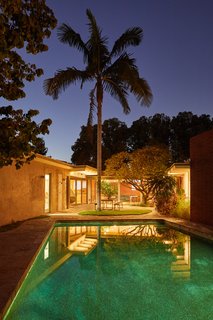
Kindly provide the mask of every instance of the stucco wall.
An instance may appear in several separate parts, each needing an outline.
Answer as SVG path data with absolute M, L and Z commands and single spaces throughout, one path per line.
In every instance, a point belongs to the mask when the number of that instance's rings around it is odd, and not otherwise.
M 62 174 L 63 178 L 62 184 L 62 209 L 66 209 L 66 199 L 67 195 L 66 188 L 66 178 L 69 174 L 69 170 L 62 169 L 56 166 L 39 162 L 39 160 L 34 160 L 29 164 L 24 165 L 20 170 L 16 170 L 14 166 L 10 166 L 0 169 L 0 225 L 8 224 L 15 221 L 19 221 L 44 214 L 45 213 L 44 206 L 44 174 L 51 174 L 51 191 L 50 212 L 58 212 L 58 173 Z
M 192 138 L 190 142 L 191 173 L 191 221 L 197 222 L 213 226 L 213 130 L 211 130 L 203 133 Z

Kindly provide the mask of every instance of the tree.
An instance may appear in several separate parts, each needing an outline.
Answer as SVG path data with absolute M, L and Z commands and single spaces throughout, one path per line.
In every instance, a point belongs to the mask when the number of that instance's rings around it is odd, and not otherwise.
M 157 211 L 162 214 L 166 215 L 171 214 L 171 213 L 175 208 L 177 204 L 177 196 L 175 190 L 176 185 L 176 181 L 173 177 L 164 173 L 162 174 L 153 176 L 149 181 L 149 184 L 152 189 L 152 193 L 154 194 L 154 198 Z
M 112 118 L 104 121 L 102 127 L 102 169 L 105 170 L 105 161 L 109 158 L 114 154 L 123 151 L 127 151 L 127 145 L 128 129 L 125 123 L 120 121 L 116 118 Z M 92 126 L 82 126 L 81 131 L 79 137 L 71 148 L 73 152 L 71 159 L 72 163 L 77 164 L 83 164 L 90 165 L 96 167 L 97 165 L 97 146 L 95 142 L 97 139 L 97 124 Z
M 81 164 L 88 165 L 96 167 L 97 163 L 97 150 L 96 146 L 97 136 L 97 125 L 93 125 L 95 126 L 83 126 L 81 127 L 81 131 L 79 137 L 71 148 L 73 152 L 71 159 L 71 162 L 77 165 Z
M 105 169 L 105 161 L 111 157 L 112 155 L 123 151 L 127 151 L 127 146 L 128 134 L 129 134 L 127 125 L 125 123 L 120 121 L 116 118 L 112 118 L 112 119 L 105 120 L 103 123 L 102 130 L 102 143 L 103 141 L 102 148 L 103 152 L 102 153 L 102 164 L 103 162 L 102 168 Z
M 38 110 L 30 110 L 26 113 L 23 113 L 23 110 L 14 110 L 11 105 L 6 107 L 1 107 L 0 110 L 0 167 L 11 165 L 15 163 L 16 168 L 19 169 L 24 163 L 28 163 L 34 158 L 36 153 L 44 153 L 45 149 L 43 139 L 39 137 L 40 134 L 44 134 L 49 133 L 48 127 L 51 123 L 50 119 L 43 120 L 40 124 L 36 124 L 36 122 L 31 119 L 38 114 Z
M 19 49 L 25 50 L 27 53 L 36 54 L 47 50 L 49 48 L 43 42 L 44 39 L 49 37 L 52 29 L 56 26 L 57 21 L 51 9 L 47 7 L 44 0 L 0 0 L 0 67 L 1 71 L 0 76 L 0 96 L 8 100 L 16 100 L 25 96 L 24 87 L 24 81 L 33 81 L 35 77 L 43 74 L 43 70 L 39 68 L 34 64 L 26 63 L 21 57 Z M 21 110 L 14 110 L 12 106 L 0 107 L 0 167 L 10 165 L 15 162 L 17 168 L 33 159 L 36 153 L 46 154 L 47 150 L 45 146 L 44 141 L 39 135 L 49 133 L 48 127 L 51 123 L 51 119 L 45 119 L 38 125 L 32 118 L 39 113 L 37 110 L 29 110 L 26 114 Z
M 107 199 L 111 199 L 111 197 L 117 195 L 118 193 L 118 191 L 116 187 L 111 185 L 110 183 L 106 181 L 102 181 L 101 184 L 101 190 L 103 195 L 107 197 Z
M 27 0 L 0 0 L 0 71 L 0 96 L 8 100 L 14 100 L 25 97 L 24 89 L 24 81 L 30 81 L 34 80 L 36 76 L 41 76 L 43 73 L 43 69 L 37 68 L 35 64 L 26 63 L 22 58 L 17 49 L 25 49 L 27 53 L 36 54 L 48 50 L 48 46 L 43 43 L 44 38 L 48 38 L 51 34 L 51 29 L 55 28 L 57 21 L 51 9 L 47 7 L 44 0 L 35 0 L 31 1 Z
M 58 36 L 60 41 L 78 49 L 83 55 L 84 62 L 87 66 L 82 70 L 72 67 L 65 70 L 58 70 L 52 78 L 45 80 L 44 85 L 45 93 L 57 99 L 59 94 L 70 85 L 80 81 L 82 87 L 86 81 L 94 81 L 94 85 L 90 93 L 90 103 L 89 122 L 91 122 L 93 112 L 96 108 L 97 114 L 97 173 L 98 177 L 97 182 L 97 192 L 98 196 L 97 203 L 97 210 L 101 210 L 101 182 L 102 160 L 102 150 L 101 146 L 102 138 L 102 108 L 104 91 L 108 92 L 111 96 L 118 100 L 122 106 L 124 113 L 128 114 L 131 110 L 127 99 L 129 92 L 136 96 L 137 100 L 142 105 L 150 105 L 152 97 L 152 93 L 148 84 L 143 78 L 140 78 L 139 72 L 134 59 L 125 49 L 129 46 L 138 46 L 142 39 L 143 32 L 141 28 L 136 27 L 127 29 L 115 43 L 111 51 L 108 50 L 106 37 L 102 36 L 102 32 L 96 22 L 96 20 L 89 8 L 86 12 L 88 19 L 89 37 L 88 41 L 84 42 L 79 33 L 75 32 L 68 24 L 62 24 L 59 29 Z
M 148 118 L 144 116 L 133 122 L 129 130 L 129 138 L 128 142 L 129 150 L 133 151 L 144 147 L 150 145 L 157 145 L 161 144 L 164 145 L 169 146 L 170 138 L 170 118 L 163 114 L 156 114 L 153 116 Z
M 162 147 L 156 146 L 148 146 L 138 150 L 131 152 L 133 153 L 124 152 L 114 155 L 108 160 L 106 162 L 106 168 L 105 175 L 112 176 L 120 180 L 124 181 L 128 184 L 132 186 L 137 190 L 142 193 L 143 199 L 145 204 L 154 197 L 153 188 L 154 190 L 154 185 L 150 183 L 154 177 L 158 176 L 162 176 L 166 171 L 169 161 L 169 153 L 167 149 Z
M 190 149 L 189 151 L 190 139 L 191 137 L 198 134 L 202 132 L 213 128 L 213 121 L 211 120 L 209 115 L 202 114 L 201 116 L 195 115 L 191 112 L 185 112 L 180 112 L 177 116 L 173 117 L 171 121 L 170 140 L 171 146 L 172 158 L 174 162 L 180 162 L 188 160 L 190 157 Z

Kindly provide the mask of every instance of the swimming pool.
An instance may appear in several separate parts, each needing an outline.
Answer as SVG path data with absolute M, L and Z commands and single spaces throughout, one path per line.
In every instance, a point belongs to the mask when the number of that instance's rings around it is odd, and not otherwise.
M 156 223 L 126 224 L 118 223 L 109 224 L 62 224 L 55 227 L 51 235 L 41 250 L 13 302 L 3 320 L 13 319 L 28 320 L 46 319 L 56 320 L 81 319 L 87 320 L 94 319 L 100 320 L 129 319 L 134 320 L 161 319 L 166 320 L 185 319 L 212 320 L 213 308 L 213 251 L 212 244 L 202 241 L 173 229 L 167 227 L 163 224 Z

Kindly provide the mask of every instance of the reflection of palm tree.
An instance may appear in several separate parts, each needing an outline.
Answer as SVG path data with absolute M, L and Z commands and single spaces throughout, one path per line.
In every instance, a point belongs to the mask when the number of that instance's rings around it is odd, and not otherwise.
M 102 137 L 102 114 L 103 92 L 106 91 L 121 103 L 124 113 L 128 114 L 131 110 L 127 100 L 128 92 L 133 93 L 141 104 L 147 106 L 151 104 L 152 94 L 149 85 L 143 78 L 140 78 L 137 66 L 135 64 L 135 60 L 124 50 L 131 45 L 135 46 L 139 45 L 142 39 L 142 29 L 137 27 L 129 29 L 121 35 L 114 45 L 110 53 L 107 47 L 107 38 L 102 36 L 101 30 L 98 26 L 95 18 L 90 10 L 86 10 L 87 13 L 90 38 L 87 42 L 83 42 L 79 34 L 72 29 L 69 25 L 63 23 L 59 30 L 58 35 L 59 39 L 62 43 L 66 43 L 82 52 L 86 66 L 85 70 L 80 70 L 73 67 L 57 71 L 53 78 L 45 80 L 44 85 L 45 93 L 57 99 L 59 94 L 71 84 L 75 84 L 77 81 L 81 81 L 81 88 L 86 81 L 94 81 L 94 85 L 90 93 L 90 109 L 88 123 L 91 123 L 93 110 L 97 108 L 98 125 L 97 142 L 97 167 L 98 179 L 97 188 L 98 194 L 97 209 L 101 211 L 101 181 L 102 159 L 101 145 Z

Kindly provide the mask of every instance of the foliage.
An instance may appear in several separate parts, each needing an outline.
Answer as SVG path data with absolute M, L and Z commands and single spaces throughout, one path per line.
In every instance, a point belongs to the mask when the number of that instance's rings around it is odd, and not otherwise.
M 176 196 L 177 198 L 176 205 L 171 212 L 171 215 L 175 217 L 177 217 L 183 219 L 190 220 L 190 201 L 185 198 L 185 195 L 184 190 L 177 190 Z
M 204 114 L 200 116 L 195 115 L 191 112 L 180 112 L 177 116 L 172 118 L 170 125 L 171 129 L 170 130 L 170 139 L 172 156 L 173 162 L 180 162 L 188 160 L 190 157 L 190 138 L 202 132 L 213 128 L 213 122 L 209 115 Z
M 122 151 L 126 151 L 127 147 L 127 137 L 128 133 L 126 124 L 120 121 L 116 118 L 112 118 L 104 121 L 102 127 L 102 169 L 106 168 L 105 167 L 105 161 L 109 158 L 114 154 Z M 83 164 L 90 165 L 96 167 L 97 165 L 97 143 L 96 145 L 97 137 L 97 124 L 92 126 L 82 126 L 79 138 L 77 139 L 75 143 L 71 148 L 73 152 L 71 159 L 72 163 L 77 164 Z
M 128 145 L 129 150 L 136 150 L 144 147 L 150 145 L 164 145 L 169 146 L 170 130 L 170 118 L 163 114 L 156 114 L 153 116 L 148 118 L 144 116 L 133 122 L 129 130 L 129 134 Z
M 172 210 L 171 215 L 175 217 L 187 220 L 190 220 L 190 201 L 186 200 L 179 200 L 178 198 L 176 205 L 174 209 Z
M 171 212 L 175 207 L 177 202 L 177 198 L 175 192 L 176 182 L 174 178 L 165 174 L 163 175 L 159 175 L 154 177 L 150 180 L 150 184 L 153 186 L 152 191 L 154 195 L 156 208 L 158 212 L 165 215 L 169 215 Z
M 102 181 L 101 184 L 101 193 L 109 199 L 114 196 L 117 195 L 118 191 L 117 188 L 108 182 L 106 181 Z
M 102 108 L 104 91 L 108 93 L 114 98 L 119 101 L 125 114 L 130 113 L 130 107 L 127 99 L 130 91 L 141 105 L 149 106 L 152 99 L 152 94 L 149 86 L 145 79 L 140 77 L 139 72 L 134 59 L 126 50 L 129 46 L 138 46 L 141 42 L 143 34 L 143 30 L 138 27 L 129 28 L 122 34 L 120 38 L 116 40 L 111 50 L 108 49 L 108 38 L 102 35 L 102 30 L 97 24 L 96 20 L 91 11 L 87 8 L 86 12 L 88 20 L 89 39 L 85 42 L 81 38 L 80 34 L 73 29 L 69 25 L 64 23 L 58 28 L 58 37 L 61 42 L 77 49 L 83 54 L 83 61 L 86 66 L 84 70 L 71 67 L 64 70 L 58 70 L 52 78 L 45 80 L 44 85 L 45 93 L 57 99 L 60 93 L 70 85 L 80 81 L 81 89 L 86 82 L 93 82 L 93 86 L 90 92 L 90 108 L 88 120 L 88 124 L 92 125 L 93 112 L 97 110 L 97 173 L 98 177 L 97 182 L 98 206 L 98 210 L 100 210 L 101 196 L 101 182 L 102 160 Z
M 189 159 L 189 146 L 191 137 L 209 129 L 213 128 L 213 119 L 211 119 L 209 115 L 204 114 L 200 116 L 195 115 L 190 112 L 182 112 L 171 118 L 163 114 L 156 114 L 151 117 L 146 117 L 144 116 L 133 122 L 129 128 L 122 122 L 116 124 L 117 119 L 113 119 L 105 120 L 103 124 L 103 163 L 114 154 L 124 151 L 134 151 L 142 148 L 146 146 L 161 145 L 167 146 L 171 152 L 171 162 L 181 162 Z M 96 148 L 88 147 L 81 139 L 81 132 L 80 137 L 75 143 L 73 151 L 73 158 L 77 159 L 78 152 L 76 150 L 81 149 L 82 155 L 90 150 L 91 159 L 96 159 Z M 82 157 L 83 163 L 86 164 L 90 164 L 90 158 Z M 97 132 L 97 126 L 92 126 L 94 132 Z M 97 163 L 94 160 L 93 165 Z M 104 126 L 106 122 L 108 126 Z
M 43 43 L 43 39 L 49 37 L 52 29 L 56 26 L 56 19 L 51 9 L 47 7 L 44 0 L 35 0 L 31 1 L 27 0 L 0 0 L 0 67 L 1 71 L 0 78 L 0 96 L 8 100 L 14 100 L 25 97 L 25 94 L 23 89 L 25 80 L 30 81 L 34 80 L 36 76 L 41 76 L 43 73 L 43 69 L 37 68 L 35 64 L 26 63 L 22 58 L 17 49 L 25 49 L 27 53 L 36 54 L 48 50 L 48 46 Z
M 43 74 L 43 70 L 39 68 L 34 64 L 26 63 L 21 57 L 20 52 L 25 52 L 31 54 L 36 54 L 47 50 L 49 48 L 43 42 L 44 39 L 49 37 L 52 29 L 56 26 L 56 19 L 51 9 L 46 6 L 45 0 L 0 0 L 0 67 L 1 71 L 0 78 L 0 96 L 8 100 L 14 100 L 25 97 L 24 86 L 24 81 L 33 81 L 35 77 Z M 0 167 L 10 165 L 14 162 L 19 169 L 25 163 L 30 161 L 35 157 L 35 153 L 46 154 L 47 150 L 45 146 L 44 141 L 39 135 L 49 133 L 48 127 L 51 123 L 50 119 L 43 120 L 39 125 L 31 118 L 40 113 L 36 110 L 29 110 L 26 114 L 21 110 L 15 110 L 10 106 L 0 108 Z
M 106 120 L 103 122 L 102 131 L 102 149 L 103 169 L 105 166 L 105 161 L 111 157 L 112 155 L 123 151 L 127 151 L 127 143 L 128 135 L 127 126 L 124 122 L 120 121 L 116 118 L 111 118 L 113 119 Z
M 150 183 L 154 177 L 158 176 L 165 172 L 168 165 L 169 159 L 169 153 L 167 149 L 163 147 L 157 146 L 149 146 L 137 150 L 131 153 L 126 152 L 122 152 L 112 156 L 111 158 L 106 161 L 106 168 L 105 175 L 113 176 L 118 179 L 123 180 L 127 183 L 131 185 L 137 190 L 142 193 L 144 203 L 147 204 L 147 202 L 153 198 L 153 184 Z
M 164 195 L 160 194 L 161 195 L 156 195 L 155 200 L 155 205 L 158 212 L 163 215 L 170 215 L 173 210 L 175 209 L 177 202 L 176 194 L 174 192 L 171 196 L 165 197 Z
M 71 158 L 71 162 L 74 164 L 79 165 L 84 165 L 82 164 L 89 165 L 95 167 L 97 166 L 97 143 L 96 145 L 97 137 L 97 125 L 93 126 L 82 126 L 79 138 L 77 139 L 75 143 L 71 148 L 73 152 L 73 154 Z
M 11 105 L 6 107 L 1 107 L 0 110 L 0 167 L 11 165 L 13 163 L 15 163 L 17 169 L 21 167 L 24 163 L 28 163 L 34 158 L 36 153 L 40 153 L 44 154 L 46 149 L 45 148 L 43 140 L 39 135 L 49 133 L 48 127 L 51 123 L 51 119 L 45 119 L 39 124 L 32 120 L 34 116 L 38 115 L 38 110 L 30 110 L 26 113 L 23 113 L 23 110 L 14 110 Z

